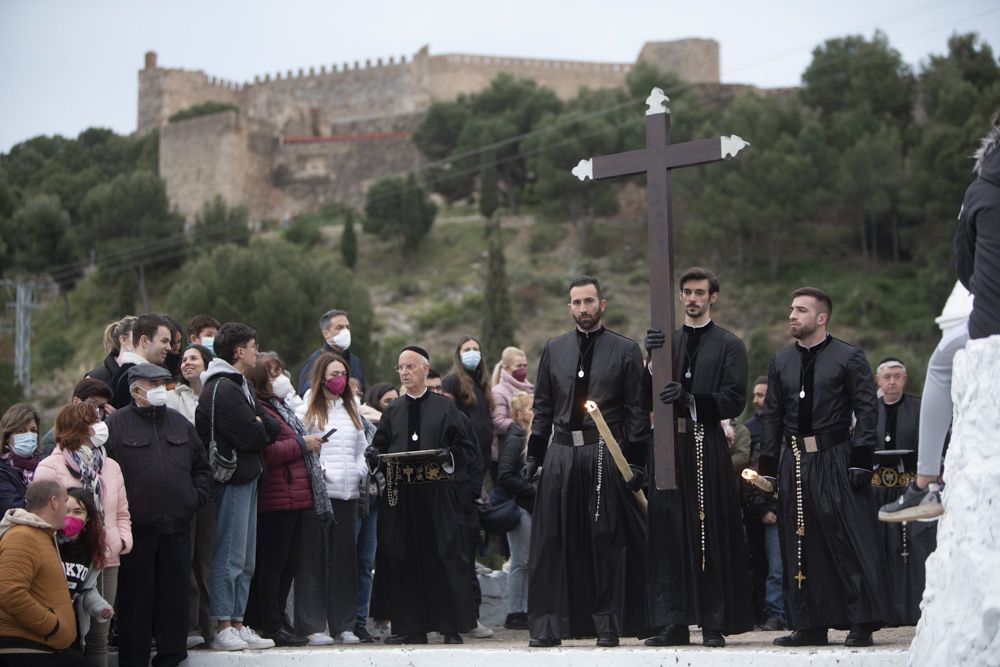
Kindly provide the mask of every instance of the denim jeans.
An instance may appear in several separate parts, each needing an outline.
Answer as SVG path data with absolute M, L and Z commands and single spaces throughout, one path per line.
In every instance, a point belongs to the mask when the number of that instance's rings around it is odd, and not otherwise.
M 511 531 L 506 534 L 511 554 L 508 575 L 508 614 L 527 613 L 528 591 L 528 565 L 531 530 L 531 514 L 519 506 L 520 520 L 517 526 Z
M 254 481 L 246 484 L 230 484 L 216 485 L 216 516 L 212 566 L 210 601 L 210 615 L 217 620 L 242 622 L 246 609 L 251 581 L 255 567 L 258 483 Z
M 373 578 L 373 571 L 377 542 L 377 529 L 378 517 L 381 498 L 369 499 L 369 512 L 366 517 L 357 519 L 356 532 L 357 565 L 358 575 L 358 602 L 356 622 L 356 626 L 365 626 L 367 622 Z
M 764 549 L 768 572 L 765 583 L 765 609 L 768 616 L 776 616 L 782 619 L 786 618 L 783 596 L 783 581 L 782 558 L 779 536 L 778 524 L 767 524 L 763 526 L 764 532 Z

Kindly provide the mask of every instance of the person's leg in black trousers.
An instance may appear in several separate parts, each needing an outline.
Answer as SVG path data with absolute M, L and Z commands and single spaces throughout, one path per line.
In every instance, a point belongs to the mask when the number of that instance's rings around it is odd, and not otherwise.
M 327 631 L 326 606 L 327 576 L 328 526 L 317 518 L 313 512 L 302 519 L 301 542 L 298 573 L 294 581 L 295 594 L 294 599 L 294 624 L 295 634 L 305 637 L 313 634 Z
M 117 614 L 119 634 L 118 645 L 118 663 L 120 667 L 147 667 L 149 662 L 154 610 L 153 600 L 157 589 L 156 560 L 159 538 L 154 535 L 135 535 L 131 552 L 121 556 L 121 564 L 119 572 L 119 581 Z M 186 580 L 181 587 L 186 596 L 189 584 Z M 184 554 L 183 561 L 191 555 Z
M 481 589 L 476 570 L 476 558 L 480 542 L 480 528 L 478 511 L 472 507 L 464 507 L 464 516 L 467 533 L 468 547 L 468 551 L 470 555 L 471 573 L 471 583 L 473 591 L 473 601 L 475 617 L 479 619 L 479 609 L 481 605 L 482 598 Z
M 303 517 L 306 512 L 312 513 L 312 510 L 287 512 L 287 521 L 293 528 L 286 549 L 286 557 L 279 584 L 279 594 L 276 612 L 280 627 L 286 627 L 290 628 L 286 614 L 287 602 L 294 580 L 298 573 L 300 564 L 299 554 L 302 547 L 302 535 Z
M 191 543 L 189 531 L 160 536 L 155 561 L 155 579 L 156 591 L 153 599 L 153 625 L 157 646 L 157 652 L 152 661 L 153 667 L 173 667 L 187 658 L 186 639 L 188 630 L 190 601 L 188 596 L 191 573 Z
M 258 629 L 265 636 L 272 636 L 282 628 L 286 601 L 297 567 L 301 542 L 301 513 L 297 511 L 275 511 L 258 514 L 256 568 L 250 591 L 250 601 L 245 618 L 246 623 Z M 294 544 L 297 537 L 300 544 Z M 254 615 L 249 614 L 252 608 Z
M 355 520 L 357 515 L 357 500 L 347 500 L 330 499 L 339 522 L 328 531 L 327 556 L 326 610 L 330 633 L 334 637 L 345 631 L 353 631 L 356 619 L 357 605 L 357 558 Z

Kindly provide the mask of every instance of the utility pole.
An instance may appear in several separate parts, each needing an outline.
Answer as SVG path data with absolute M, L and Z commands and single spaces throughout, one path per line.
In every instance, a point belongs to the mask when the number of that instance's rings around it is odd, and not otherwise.
M 25 397 L 30 396 L 31 380 L 31 359 L 30 346 L 32 326 L 31 321 L 32 310 L 40 306 L 32 302 L 32 292 L 36 285 L 31 280 L 26 282 L 7 280 L 1 280 L 0 286 L 14 287 L 16 292 L 15 301 L 7 303 L 7 307 L 15 309 L 15 359 L 14 380 L 21 385 Z

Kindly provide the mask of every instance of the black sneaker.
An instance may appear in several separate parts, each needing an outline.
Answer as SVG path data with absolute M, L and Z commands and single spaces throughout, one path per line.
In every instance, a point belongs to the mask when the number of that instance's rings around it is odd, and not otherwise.
M 919 520 L 935 519 L 943 514 L 944 510 L 940 498 L 940 491 L 943 485 L 932 483 L 925 489 L 920 489 L 913 480 L 908 486 L 900 498 L 881 507 L 878 514 L 879 520 L 883 522 L 905 522 Z
M 514 613 L 508 614 L 504 622 L 504 628 L 515 630 L 528 630 L 528 621 L 527 614 L 523 612 L 519 613 Z
M 855 627 L 853 625 L 844 642 L 844 647 L 867 647 L 873 645 L 872 632 L 860 627 Z
M 788 635 L 776 638 L 772 641 L 775 645 L 789 647 L 814 646 L 825 646 L 828 644 L 827 631 L 824 629 L 816 630 L 796 630 Z
M 703 629 L 703 645 L 712 648 L 720 648 L 725 647 L 726 642 L 722 634 L 719 630 L 709 629 Z
M 529 639 L 529 648 L 543 648 L 556 647 L 561 645 L 561 639 L 546 637 L 538 637 Z
M 369 632 L 366 626 L 362 625 L 356 625 L 353 632 L 357 636 L 361 643 L 373 643 L 378 639 Z
M 645 640 L 644 645 L 654 647 L 690 645 L 690 635 L 688 626 L 674 625 L 668 625 L 658 634 Z
M 778 616 L 772 616 L 774 615 L 768 617 L 766 621 L 761 626 L 761 631 L 778 631 L 786 629 L 786 623 L 784 619 Z

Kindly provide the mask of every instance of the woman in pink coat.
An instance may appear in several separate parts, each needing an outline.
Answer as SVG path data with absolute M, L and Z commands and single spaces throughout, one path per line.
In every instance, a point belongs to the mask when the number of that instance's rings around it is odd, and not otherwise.
M 35 479 L 54 479 L 67 488 L 82 487 L 93 493 L 103 514 L 104 540 L 106 546 L 105 565 L 97 590 L 107 601 L 114 601 L 116 595 L 120 557 L 131 550 L 133 542 L 130 517 L 122 473 L 118 463 L 107 457 L 103 445 L 108 437 L 108 427 L 100 420 L 95 404 L 85 401 L 65 406 L 59 413 L 54 424 L 56 445 L 51 455 L 41 461 L 36 470 Z M 102 667 L 107 665 L 107 645 L 108 623 L 94 623 L 86 636 L 85 655 Z
M 525 352 L 515 347 L 508 347 L 503 350 L 500 361 L 494 368 L 492 392 L 495 406 L 492 415 L 494 430 L 497 439 L 501 442 L 513 422 L 511 404 L 511 398 L 518 392 L 534 393 L 534 386 L 527 380 L 528 366 Z

